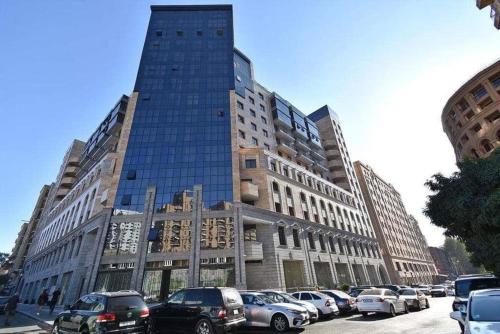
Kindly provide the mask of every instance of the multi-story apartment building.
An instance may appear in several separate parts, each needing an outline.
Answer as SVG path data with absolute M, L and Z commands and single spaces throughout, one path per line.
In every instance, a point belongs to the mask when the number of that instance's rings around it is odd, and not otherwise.
M 452 262 L 450 258 L 446 252 L 443 248 L 435 247 L 429 247 L 429 251 L 432 257 L 435 264 L 436 269 L 439 275 L 445 276 L 449 279 L 453 279 L 457 277 L 457 273 Z
M 20 283 L 22 287 L 23 268 L 25 260 L 27 256 L 41 217 L 43 209 L 44 209 L 51 186 L 45 184 L 40 191 L 38 198 L 29 221 L 26 222 L 21 225 L 20 231 L 16 240 L 15 245 L 9 258 L 10 263 L 9 274 L 10 274 L 9 281 L 9 289 L 13 289 L 16 290 L 19 286 Z
M 487 157 L 494 149 L 500 146 L 500 59 L 494 63 L 476 74 L 459 88 L 450 98 L 447 102 L 443 110 L 441 118 L 444 132 L 446 133 L 454 149 L 457 161 L 461 161 L 465 158 L 471 158 L 471 159 Z
M 399 284 L 433 283 L 433 277 L 437 274 L 426 240 L 421 231 L 415 218 L 407 213 L 399 192 L 389 183 L 376 174 L 372 168 L 356 160 L 354 165 L 374 228 L 383 251 L 383 257 L 392 282 Z
M 494 26 L 495 28 L 500 29 L 500 0 L 476 0 L 476 6 L 481 10 L 486 7 L 490 7 L 490 16 L 493 20 Z
M 59 286 L 63 292 L 62 303 L 86 292 L 96 290 L 134 289 L 142 291 L 148 299 L 161 299 L 180 287 L 224 285 L 253 289 L 262 288 L 294 289 L 306 286 L 332 287 L 337 284 L 382 284 L 390 281 L 336 115 L 326 105 L 307 116 L 287 100 L 263 87 L 255 80 L 251 60 L 234 47 L 232 7 L 227 5 L 208 6 L 153 6 L 134 91 L 129 98 L 123 96 L 79 152 L 73 184 L 63 198 L 50 197 L 27 261 L 22 298 L 33 299 L 42 287 Z M 64 176 L 72 155 L 64 161 L 60 175 Z M 59 176 L 54 189 L 61 183 Z

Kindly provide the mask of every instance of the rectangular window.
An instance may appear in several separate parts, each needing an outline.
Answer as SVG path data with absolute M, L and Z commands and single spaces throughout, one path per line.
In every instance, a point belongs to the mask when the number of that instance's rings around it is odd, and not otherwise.
M 123 195 L 121 199 L 121 205 L 130 205 L 131 203 L 131 195 Z
M 253 137 L 252 138 L 252 143 L 256 146 L 258 146 L 258 142 L 257 138 Z
M 329 243 L 330 249 L 332 253 L 336 253 L 335 247 L 334 238 L 330 236 L 329 239 Z
M 246 137 L 245 134 L 246 133 L 241 130 L 238 130 L 239 137 L 243 139 L 247 138 Z
M 290 216 L 295 216 L 294 208 L 291 206 L 288 207 L 289 213 Z
M 281 204 L 279 202 L 275 202 L 275 211 L 279 213 L 283 212 L 282 211 Z
M 343 239 L 339 238 L 337 240 L 339 248 L 339 252 L 340 254 L 344 254 L 345 252 L 343 246 L 342 240 Z
M 316 248 L 314 240 L 314 237 L 312 232 L 308 232 L 308 238 L 310 249 L 315 250 Z
M 323 235 L 320 234 L 319 237 L 320 247 L 321 251 L 326 251 L 326 246 L 325 244 Z
M 256 168 L 256 159 L 246 159 L 245 162 L 245 168 Z
M 264 137 L 269 137 L 268 131 L 264 129 L 263 128 L 263 133 Z
M 259 107 L 261 111 L 265 111 L 265 106 L 261 104 L 260 105 Z
M 259 98 L 262 100 L 264 99 L 264 95 L 262 93 L 258 93 Z
M 237 101 L 237 105 L 238 109 L 239 109 L 243 110 L 244 108 L 243 102 L 242 104 L 240 101 Z
M 270 145 L 266 143 L 265 142 L 264 146 L 266 150 L 270 150 Z
M 253 98 L 249 96 L 249 100 L 251 104 L 255 104 L 255 102 Z
M 257 131 L 257 125 L 256 124 L 252 122 L 251 125 L 252 129 L 255 131 Z
M 267 119 L 265 117 L 261 116 L 261 120 L 263 124 L 267 124 Z
M 300 244 L 299 233 L 297 229 L 293 229 L 292 231 L 294 246 L 296 248 L 300 248 Z
M 245 122 L 245 120 L 243 116 L 239 115 L 238 114 L 238 119 L 240 123 L 244 124 Z
M 250 110 L 250 114 L 254 117 L 256 117 L 256 113 L 255 110 L 251 109 Z
M 279 244 L 283 246 L 285 246 L 287 245 L 286 241 L 285 228 L 286 227 L 280 226 L 278 228 Z

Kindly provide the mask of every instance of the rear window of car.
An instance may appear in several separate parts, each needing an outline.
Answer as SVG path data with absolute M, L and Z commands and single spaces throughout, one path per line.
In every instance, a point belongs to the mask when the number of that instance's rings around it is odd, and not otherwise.
M 342 291 L 332 291 L 331 293 L 336 296 L 343 299 L 348 299 L 352 297 L 350 296 L 344 292 Z
M 416 295 L 416 290 L 410 289 L 403 289 L 401 290 L 400 290 L 399 294 L 402 295 Z
M 112 297 L 108 298 L 107 307 L 108 312 L 118 311 L 125 311 L 135 309 L 141 309 L 147 307 L 143 300 L 140 296 L 120 296 L 118 297 Z
M 483 278 L 481 279 L 470 279 L 456 281 L 455 284 L 456 296 L 463 298 L 468 298 L 470 291 L 473 291 L 483 289 L 496 288 L 500 287 L 500 278 Z
M 226 305 L 232 305 L 237 304 L 242 305 L 243 303 L 241 296 L 236 289 L 223 289 L 222 292 Z
M 382 294 L 382 290 L 378 289 L 367 289 L 369 290 L 365 290 L 360 293 L 359 296 L 368 295 L 380 295 Z

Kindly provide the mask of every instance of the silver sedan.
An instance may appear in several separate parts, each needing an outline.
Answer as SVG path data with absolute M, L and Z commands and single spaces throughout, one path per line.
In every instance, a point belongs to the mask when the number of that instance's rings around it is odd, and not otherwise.
M 396 293 L 394 291 L 387 289 L 370 289 L 362 292 L 358 295 L 357 300 L 358 311 L 364 316 L 367 316 L 369 312 L 382 313 L 387 313 L 394 317 L 399 313 L 409 313 L 409 308 L 407 302 Z
M 257 292 L 245 292 L 241 294 L 244 305 L 246 321 L 245 326 L 270 327 L 277 332 L 284 332 L 291 328 L 301 328 L 309 323 L 309 315 L 306 309 L 300 306 L 288 303 L 275 303 L 268 297 L 264 294 Z

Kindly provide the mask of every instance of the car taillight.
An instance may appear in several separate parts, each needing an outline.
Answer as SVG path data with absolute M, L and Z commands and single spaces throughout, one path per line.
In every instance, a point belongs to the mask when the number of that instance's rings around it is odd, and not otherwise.
M 116 315 L 113 313 L 105 313 L 103 314 L 97 315 L 96 320 L 97 323 L 109 322 L 117 320 L 116 319 Z
M 143 318 L 147 318 L 149 315 L 149 310 L 150 309 L 146 308 L 142 310 L 141 309 L 139 316 L 139 317 Z
M 355 299 L 356 302 L 360 302 L 360 299 L 358 298 Z
M 217 317 L 220 319 L 225 319 L 227 316 L 227 311 L 225 309 L 221 309 L 218 313 Z
M 349 299 L 348 302 L 349 304 L 353 304 L 354 302 L 354 300 L 353 299 Z
M 384 302 L 385 299 L 383 298 L 377 298 L 376 301 L 379 302 Z

